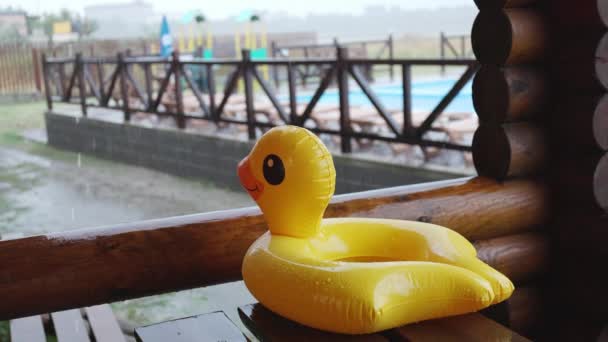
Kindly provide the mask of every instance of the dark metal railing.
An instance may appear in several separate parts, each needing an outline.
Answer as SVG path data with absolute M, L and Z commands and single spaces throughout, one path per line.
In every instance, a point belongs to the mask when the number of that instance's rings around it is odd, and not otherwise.
M 470 146 L 452 142 L 432 140 L 425 135 L 433 129 L 433 124 L 478 70 L 477 61 L 465 59 L 436 60 L 426 59 L 349 59 L 347 49 L 339 47 L 336 58 L 314 59 L 276 59 L 252 60 L 249 50 L 243 50 L 242 59 L 220 59 L 180 58 L 177 52 L 170 58 L 146 56 L 142 57 L 133 57 L 120 53 L 116 57 L 88 58 L 79 54 L 74 58 L 48 58 L 43 55 L 43 69 L 47 106 L 52 110 L 53 102 L 74 103 L 80 104 L 83 116 L 87 116 L 87 108 L 94 107 L 110 108 L 122 111 L 126 122 L 130 121 L 133 111 L 174 117 L 179 128 L 185 128 L 187 119 L 195 119 L 223 123 L 246 125 L 249 139 L 256 139 L 257 130 L 284 124 L 304 126 L 319 134 L 329 134 L 341 137 L 341 148 L 344 153 L 352 152 L 352 139 L 366 139 L 466 151 L 470 150 Z M 465 71 L 451 89 L 419 126 L 412 125 L 411 67 L 422 66 L 463 66 Z M 361 67 L 379 65 L 401 67 L 402 73 L 403 108 L 401 112 L 402 117 L 398 118 L 385 107 L 362 73 Z M 357 130 L 353 128 L 349 98 L 351 78 L 359 86 L 370 101 L 387 129 L 372 131 Z M 312 126 L 310 122 L 322 96 L 333 83 L 337 84 L 339 119 L 339 128 Z M 313 65 L 321 67 L 323 71 L 317 88 L 304 108 L 298 107 L 296 82 L 297 76 L 296 67 L 300 65 Z M 285 67 L 287 75 L 288 103 L 281 103 L 275 87 L 263 77 L 259 69 L 264 66 Z M 244 93 L 244 118 L 226 114 L 226 106 L 239 88 L 239 82 Z M 256 94 L 261 94 L 268 100 L 273 111 L 265 120 L 258 120 Z M 190 89 L 196 101 L 196 111 L 184 111 L 184 92 Z M 197 82 L 192 75 L 192 67 L 203 69 L 206 76 L 203 82 Z M 224 78 L 223 95 L 216 97 L 218 75 Z M 153 78 L 153 70 L 160 71 L 161 77 Z M 174 98 L 169 105 L 165 97 L 169 96 Z M 74 99 L 74 92 L 78 92 L 78 99 Z M 218 68 L 224 71 L 230 72 L 221 74 Z

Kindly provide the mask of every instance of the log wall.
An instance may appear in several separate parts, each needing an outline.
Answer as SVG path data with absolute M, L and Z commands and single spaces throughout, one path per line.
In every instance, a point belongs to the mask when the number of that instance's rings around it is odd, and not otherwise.
M 480 10 L 472 30 L 472 47 L 482 66 L 474 81 L 473 90 L 474 103 L 481 123 L 473 142 L 474 164 L 479 174 L 503 181 L 518 179 L 546 179 L 551 195 L 550 228 L 540 233 L 552 242 L 550 249 L 551 271 L 534 285 L 543 290 L 544 297 L 541 301 L 544 313 L 535 312 L 545 320 L 536 320 L 534 326 L 518 323 L 519 328 L 528 330 L 542 340 L 561 340 L 585 326 L 587 330 L 577 340 L 593 337 L 596 323 L 607 323 L 605 305 L 608 301 L 608 294 L 600 290 L 604 271 L 599 273 L 608 242 L 606 215 L 608 204 L 608 98 L 605 94 L 608 86 L 608 38 L 606 26 L 608 15 L 608 0 L 474 0 Z M 563 315 L 564 312 L 576 312 L 576 315 Z M 588 292 L 581 289 L 589 285 Z M 518 295 L 516 302 L 525 295 Z

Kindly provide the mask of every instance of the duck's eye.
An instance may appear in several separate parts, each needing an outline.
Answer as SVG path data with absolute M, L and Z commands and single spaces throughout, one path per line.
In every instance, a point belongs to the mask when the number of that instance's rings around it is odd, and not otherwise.
M 264 160 L 263 167 L 263 171 L 264 177 L 267 182 L 272 185 L 278 185 L 282 183 L 285 177 L 285 169 L 282 160 L 276 155 L 272 154 L 267 156 Z

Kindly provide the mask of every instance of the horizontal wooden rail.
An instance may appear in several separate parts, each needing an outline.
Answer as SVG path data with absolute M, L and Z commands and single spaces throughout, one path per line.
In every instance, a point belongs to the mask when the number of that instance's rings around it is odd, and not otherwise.
M 472 45 L 475 55 L 482 64 L 506 65 L 536 62 L 544 58 L 549 49 L 549 29 L 545 18 L 540 12 L 530 9 L 521 9 L 507 9 L 500 11 L 481 11 L 475 20 L 472 31 Z
M 481 241 L 475 244 L 478 251 L 479 258 L 491 265 L 504 274 L 517 284 L 530 280 L 530 277 L 537 276 L 542 272 L 547 271 L 549 264 L 549 241 L 547 237 L 541 234 L 535 233 L 525 233 Z
M 302 49 L 306 48 L 310 49 L 319 48 L 328 48 L 335 47 L 335 42 L 330 43 L 318 44 L 304 44 L 282 45 L 277 45 L 274 49 Z M 339 45 L 346 47 L 351 45 L 372 44 L 378 44 L 387 43 L 389 39 L 375 39 L 377 40 L 355 41 L 351 41 L 339 42 Z
M 549 91 L 549 84 L 544 73 L 537 69 L 529 67 L 505 67 L 501 68 L 493 65 L 483 65 L 476 75 L 473 84 L 473 102 L 481 123 L 499 123 L 530 120 L 538 118 L 542 114 L 548 99 Z
M 511 177 L 534 175 L 541 171 L 549 157 L 548 143 L 543 129 L 533 124 L 522 122 L 520 123 L 508 123 L 500 125 L 481 125 L 475 133 L 473 143 L 473 157 L 476 170 L 480 175 L 502 180 Z
M 0 320 L 80 307 L 237 280 L 241 275 L 241 263 L 248 246 L 267 229 L 257 207 L 219 212 L 156 220 L 99 228 L 55 233 L 16 240 L 0 241 Z M 512 181 L 501 183 L 489 179 L 478 178 L 474 179 L 460 179 L 353 194 L 336 197 L 326 212 L 326 217 L 375 217 L 424 221 L 450 227 L 472 240 L 479 241 L 529 231 L 546 224 L 548 203 L 545 187 L 539 183 L 528 181 Z M 501 255 L 503 252 L 490 252 L 488 244 L 480 246 L 486 256 Z

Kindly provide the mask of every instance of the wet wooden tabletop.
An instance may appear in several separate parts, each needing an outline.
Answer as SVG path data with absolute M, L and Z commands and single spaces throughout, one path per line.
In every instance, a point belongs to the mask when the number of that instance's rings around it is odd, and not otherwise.
M 238 307 L 240 322 L 230 318 L 222 311 L 213 312 L 154 324 L 136 329 L 136 337 L 139 342 L 156 342 L 243 341 L 253 340 L 266 341 L 374 341 L 408 341 L 415 342 L 438 341 L 480 341 L 521 342 L 529 340 L 478 313 L 475 313 L 413 324 L 379 333 L 367 335 L 352 336 L 328 333 L 306 327 L 274 314 L 258 303 L 253 303 Z M 242 282 L 236 291 L 247 291 Z

